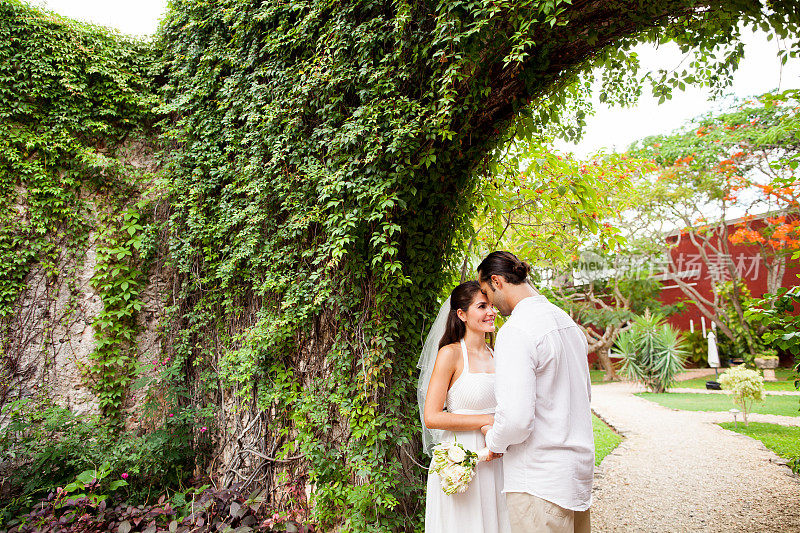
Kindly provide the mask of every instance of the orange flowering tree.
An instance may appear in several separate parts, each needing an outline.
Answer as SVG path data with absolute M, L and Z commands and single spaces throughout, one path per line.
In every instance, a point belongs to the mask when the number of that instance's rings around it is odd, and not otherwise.
M 745 279 L 753 276 L 753 265 L 766 270 L 767 292 L 773 294 L 783 285 L 787 263 L 800 248 L 800 181 L 797 176 L 800 128 L 800 90 L 788 90 L 738 102 L 725 112 L 709 114 L 696 119 L 690 128 L 675 134 L 645 138 L 630 153 L 653 160 L 659 170 L 637 183 L 638 216 L 648 221 L 650 231 L 669 235 L 661 252 L 664 263 L 664 277 L 674 282 L 708 319 L 716 323 L 724 335 L 734 342 L 748 359 L 762 349 L 757 329 L 748 322 L 744 312 L 751 302 Z M 686 278 L 693 272 L 705 272 L 711 279 L 715 289 L 712 297 L 703 294 Z M 688 240 L 697 253 L 695 264 L 691 266 L 669 250 Z M 742 249 L 753 259 L 746 263 Z M 664 243 L 663 239 L 653 239 L 654 243 Z

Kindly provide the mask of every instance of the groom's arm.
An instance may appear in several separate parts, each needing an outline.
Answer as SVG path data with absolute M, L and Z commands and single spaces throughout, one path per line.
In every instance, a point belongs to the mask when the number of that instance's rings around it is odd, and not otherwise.
M 486 435 L 486 444 L 491 451 L 497 453 L 505 453 L 508 446 L 520 443 L 526 440 L 532 432 L 534 424 L 535 394 L 536 381 L 533 358 L 524 333 L 506 324 L 498 334 L 495 351 L 496 355 L 495 362 L 496 378 L 495 385 L 496 409 L 493 426 Z

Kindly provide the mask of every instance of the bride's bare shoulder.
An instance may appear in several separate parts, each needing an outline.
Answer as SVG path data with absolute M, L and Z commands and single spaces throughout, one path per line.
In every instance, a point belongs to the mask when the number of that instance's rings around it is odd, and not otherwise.
M 460 347 L 459 343 L 453 343 L 444 346 L 440 348 L 438 352 L 437 359 L 441 360 L 444 362 L 451 363 L 457 361 L 460 355 Z

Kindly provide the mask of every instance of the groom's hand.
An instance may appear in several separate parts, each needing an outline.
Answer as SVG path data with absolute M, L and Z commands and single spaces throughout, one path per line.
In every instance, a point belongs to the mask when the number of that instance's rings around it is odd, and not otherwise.
M 491 461 L 494 459 L 500 458 L 504 455 L 502 454 L 493 452 L 490 450 L 488 455 L 486 459 L 487 462 Z
M 488 462 L 498 458 L 502 457 L 503 454 L 495 453 L 488 449 L 488 454 L 485 460 Z M 480 428 L 484 436 L 485 436 L 492 427 L 492 424 L 486 424 Z

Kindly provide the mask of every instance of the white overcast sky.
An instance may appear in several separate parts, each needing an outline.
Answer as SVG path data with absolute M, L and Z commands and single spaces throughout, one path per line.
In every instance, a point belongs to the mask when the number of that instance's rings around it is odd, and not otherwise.
M 685 92 L 676 91 L 672 100 L 660 105 L 645 91 L 637 106 L 623 109 L 611 108 L 595 102 L 596 114 L 588 119 L 584 139 L 577 145 L 558 143 L 560 149 L 573 152 L 580 157 L 601 149 L 622 151 L 627 148 L 630 143 L 645 136 L 673 131 L 690 119 L 720 104 L 708 101 L 708 91 L 688 87 Z M 72 18 L 110 27 L 131 35 L 146 36 L 153 34 L 166 9 L 167 0 L 142 0 L 130 1 L 108 0 L 38 0 L 30 3 Z M 791 60 L 782 68 L 777 57 L 778 45 L 775 41 L 768 42 L 763 34 L 747 34 L 746 39 L 746 54 L 736 74 L 731 94 L 742 97 L 757 95 L 773 89 L 792 89 L 800 87 L 800 60 Z M 683 58 L 674 47 L 661 45 L 660 49 L 640 47 L 638 51 L 643 67 L 651 69 L 665 68 L 671 69 L 680 64 Z

